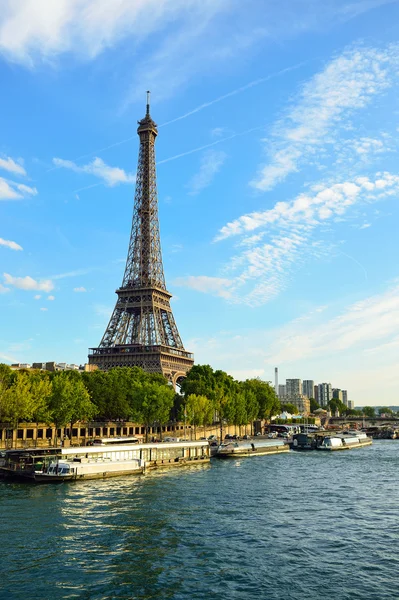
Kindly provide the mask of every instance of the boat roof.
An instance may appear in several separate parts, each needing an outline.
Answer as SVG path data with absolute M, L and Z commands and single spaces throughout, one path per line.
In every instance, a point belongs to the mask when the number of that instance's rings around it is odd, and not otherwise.
M 208 441 L 196 440 L 198 441 L 176 442 L 165 442 L 141 444 L 132 444 L 102 445 L 98 445 L 78 447 L 61 448 L 60 450 L 62 455 L 74 455 L 91 453 L 116 452 L 132 450 L 145 449 L 179 448 L 190 447 L 209 447 Z

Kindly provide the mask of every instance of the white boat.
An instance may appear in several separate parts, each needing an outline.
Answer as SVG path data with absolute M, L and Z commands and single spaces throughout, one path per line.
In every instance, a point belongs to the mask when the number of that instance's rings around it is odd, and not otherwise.
M 50 449 L 44 451 L 40 449 L 16 450 L 6 452 L 5 465 L 0 469 L 5 476 L 28 480 L 38 483 L 53 483 L 73 480 L 105 478 L 123 475 L 140 474 L 151 469 L 203 464 L 209 461 L 209 445 L 207 441 L 194 441 L 188 442 L 137 444 L 133 443 L 110 445 L 106 443 L 102 445 L 98 444 L 92 446 Z
M 261 440 L 254 440 L 251 442 L 226 442 L 220 445 L 219 446 L 214 456 L 218 458 L 237 458 L 253 456 L 260 456 L 268 454 L 275 454 L 289 451 L 289 445 L 285 443 L 283 439 L 263 439 Z
M 367 446 L 372 444 L 372 439 L 368 437 L 365 433 L 359 432 L 352 433 L 346 434 L 345 433 L 326 436 L 321 444 L 317 448 L 317 450 L 331 451 L 342 450 L 347 450 Z

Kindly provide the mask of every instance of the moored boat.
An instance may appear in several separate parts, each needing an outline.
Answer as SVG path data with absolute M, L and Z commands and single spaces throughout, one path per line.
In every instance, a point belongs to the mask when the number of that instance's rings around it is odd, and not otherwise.
M 261 440 L 254 440 L 250 442 L 226 442 L 220 445 L 217 449 L 213 457 L 220 458 L 237 458 L 253 456 L 258 456 L 281 453 L 289 451 L 289 446 L 283 440 L 277 439 L 265 439 Z
M 346 450 L 372 445 L 372 439 L 368 437 L 365 433 L 359 432 L 348 434 L 344 434 L 346 433 L 332 435 L 324 437 L 323 441 L 317 448 L 317 450 L 331 451 Z
M 0 471 L 6 477 L 39 483 L 54 483 L 74 480 L 104 478 L 135 474 L 140 474 L 152 469 L 190 465 L 196 465 L 209 462 L 209 446 L 207 441 L 195 441 L 174 443 L 126 444 L 112 446 L 98 445 L 75 448 L 54 448 L 43 450 L 39 449 L 13 450 L 5 451 L 5 464 L 0 467 Z

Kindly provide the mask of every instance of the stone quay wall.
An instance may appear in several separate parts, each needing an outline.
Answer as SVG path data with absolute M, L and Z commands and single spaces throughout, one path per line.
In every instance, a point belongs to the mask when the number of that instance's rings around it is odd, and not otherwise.
M 142 424 L 115 421 L 97 422 L 77 423 L 72 426 L 66 426 L 58 429 L 53 425 L 42 423 L 20 423 L 17 428 L 12 428 L 8 423 L 0 423 L 0 449 L 42 447 L 49 447 L 56 444 L 67 446 L 85 446 L 97 438 L 111 438 L 136 437 L 141 440 L 145 441 L 146 435 L 146 428 Z M 216 424 L 205 428 L 177 422 L 162 426 L 162 433 L 159 426 L 151 426 L 147 433 L 149 441 L 154 438 L 159 439 L 167 437 L 177 437 L 181 439 L 193 440 L 212 435 L 220 437 L 220 425 Z M 251 426 L 236 427 L 223 425 L 222 435 L 251 433 Z

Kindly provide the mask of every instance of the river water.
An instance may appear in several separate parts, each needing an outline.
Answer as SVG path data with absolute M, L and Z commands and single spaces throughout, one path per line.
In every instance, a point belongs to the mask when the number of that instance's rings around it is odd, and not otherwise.
M 375 441 L 372 447 L 340 453 L 308 452 L 250 458 L 234 461 L 212 461 L 212 465 L 152 473 L 145 476 L 41 486 L 0 482 L 1 600 L 26 599 L 158 599 L 191 600 L 262 599 L 309 600 L 326 598 L 335 600 L 378 599 L 399 599 L 399 441 Z

